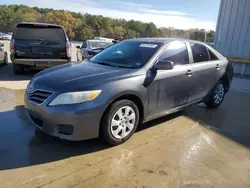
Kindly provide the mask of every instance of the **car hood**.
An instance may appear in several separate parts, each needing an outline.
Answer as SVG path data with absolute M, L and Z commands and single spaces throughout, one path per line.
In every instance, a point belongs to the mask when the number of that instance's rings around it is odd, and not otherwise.
M 102 83 L 119 79 L 129 77 L 134 69 L 113 67 L 109 66 L 96 64 L 88 62 L 82 62 L 80 63 L 71 63 L 55 67 L 45 70 L 41 72 L 36 75 L 32 82 L 36 85 L 45 89 L 49 89 L 53 91 L 70 91 L 79 90 L 87 86 L 100 84 Z

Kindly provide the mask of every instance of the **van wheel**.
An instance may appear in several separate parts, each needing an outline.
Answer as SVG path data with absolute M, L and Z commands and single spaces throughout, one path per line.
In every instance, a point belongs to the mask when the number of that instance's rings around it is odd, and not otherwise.
M 21 74 L 25 73 L 24 72 L 24 67 L 21 65 L 13 63 L 13 71 L 16 75 Z
M 7 65 L 8 63 L 8 57 L 7 53 L 5 53 L 4 60 L 4 64 Z
M 204 102 L 208 108 L 216 108 L 223 102 L 225 94 L 225 86 L 223 82 L 221 81 L 220 80 L 214 88 L 210 95 L 208 97 L 206 101 Z
M 114 146 L 122 143 L 129 139 L 132 136 L 136 129 L 138 125 L 139 121 L 139 112 L 138 108 L 132 101 L 128 100 L 121 100 L 112 104 L 109 108 L 105 113 L 101 122 L 101 127 L 102 135 L 104 138 L 109 144 Z

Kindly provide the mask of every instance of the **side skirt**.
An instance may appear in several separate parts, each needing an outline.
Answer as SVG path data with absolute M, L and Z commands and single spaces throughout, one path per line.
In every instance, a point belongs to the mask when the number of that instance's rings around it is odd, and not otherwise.
M 153 115 L 146 118 L 143 122 L 144 123 L 145 123 L 154 119 L 155 119 L 168 115 L 175 113 L 182 110 L 186 108 L 194 105 L 197 104 L 201 103 L 203 100 L 204 99 L 199 99 L 201 100 L 198 100 L 194 102 L 178 107 L 168 110 L 162 112 L 158 114 Z

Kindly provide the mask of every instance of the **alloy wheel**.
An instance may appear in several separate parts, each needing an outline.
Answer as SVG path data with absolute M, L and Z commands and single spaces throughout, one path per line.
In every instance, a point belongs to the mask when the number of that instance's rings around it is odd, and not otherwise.
M 122 139 L 129 135 L 132 131 L 135 125 L 136 121 L 136 114 L 133 108 L 129 106 L 124 106 L 117 110 L 117 111 L 114 115 L 111 122 L 111 135 L 118 139 Z
M 223 99 L 225 91 L 224 88 L 223 84 L 219 83 L 221 84 L 218 84 L 215 90 L 214 97 L 214 101 L 216 104 L 220 104 Z

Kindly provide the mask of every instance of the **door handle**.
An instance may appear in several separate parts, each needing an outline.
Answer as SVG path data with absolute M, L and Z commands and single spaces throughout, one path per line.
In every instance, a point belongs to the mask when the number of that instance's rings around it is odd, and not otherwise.
M 189 69 L 186 73 L 187 76 L 191 76 L 192 75 L 192 71 L 190 70 Z
M 217 70 L 221 69 L 220 68 L 219 64 L 217 64 L 216 67 Z

